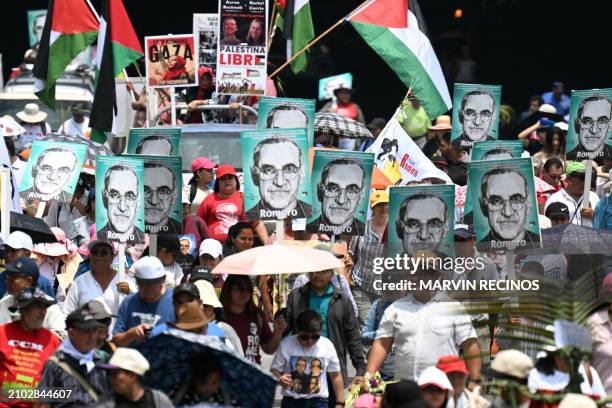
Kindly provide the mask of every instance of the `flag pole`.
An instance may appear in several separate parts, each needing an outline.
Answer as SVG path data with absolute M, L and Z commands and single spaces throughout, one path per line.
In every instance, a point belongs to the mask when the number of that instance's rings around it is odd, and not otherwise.
M 269 28 L 268 39 L 268 47 L 267 49 L 269 53 L 269 51 L 271 47 L 273 38 L 273 34 L 275 33 L 276 29 L 276 23 L 277 5 L 277 1 L 275 0 L 273 2 L 273 7 L 271 15 L 271 19 L 269 23 L 270 29 Z
M 367 3 L 371 2 L 371 0 L 365 0 L 345 16 L 340 19 L 329 28 L 322 33 L 306 45 L 277 69 L 267 77 L 271 79 L 281 71 L 298 58 L 302 54 L 308 50 L 314 45 L 336 28 L 342 24 L 347 18 L 349 16 L 353 14 Z

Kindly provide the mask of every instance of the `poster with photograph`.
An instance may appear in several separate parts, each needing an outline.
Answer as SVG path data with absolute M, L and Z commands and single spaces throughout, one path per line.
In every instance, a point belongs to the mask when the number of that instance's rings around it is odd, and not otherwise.
M 132 128 L 129 133 L 127 151 L 128 154 L 160 156 L 178 156 L 181 130 L 180 128 L 160 127 L 158 128 Z
M 612 126 L 609 122 L 612 118 L 612 88 L 604 89 L 580 90 L 573 90 L 571 96 L 567 142 L 567 158 L 573 160 L 580 161 L 588 159 L 607 160 L 612 159 Z
M 215 74 L 216 72 L 218 39 L 219 33 L 219 15 L 216 13 L 205 14 L 197 13 L 193 13 L 193 31 L 197 45 L 198 51 L 198 58 L 199 66 L 205 66 L 210 68 Z
M 501 100 L 501 85 L 489 85 L 456 83 L 454 86 L 453 102 L 451 144 L 456 148 L 469 152 L 475 142 L 498 140 L 499 115 Z
M 305 127 L 298 129 L 266 129 L 241 132 L 241 140 L 243 163 L 244 206 L 248 220 L 278 220 L 288 218 L 307 218 L 312 212 L 310 172 L 308 157 L 308 140 Z
M 521 158 L 521 155 L 524 147 L 522 141 L 495 141 L 475 142 L 471 154 L 471 161 L 486 161 L 505 160 Z M 466 193 L 467 201 L 466 199 L 463 213 L 464 221 L 466 216 L 472 213 L 472 207 L 471 196 L 468 185 Z M 470 224 L 472 222 L 464 222 Z
M 82 166 L 88 153 L 87 145 L 81 144 L 66 143 L 47 141 L 34 141 L 29 158 L 27 162 L 19 188 L 20 195 L 28 204 L 36 200 L 45 202 L 56 201 L 63 203 L 70 203 L 77 184 Z
M 145 219 L 143 202 L 144 192 L 144 163 L 142 158 L 103 156 L 96 156 L 96 230 L 98 239 L 112 242 L 140 244 L 144 244 L 144 235 Z
M 532 162 L 531 158 L 494 161 L 474 161 L 469 164 L 468 184 L 474 206 L 473 213 L 475 234 L 479 250 L 513 250 L 521 248 L 541 248 L 541 241 Z
M 355 152 L 338 150 L 315 150 L 314 154 L 312 176 L 313 211 L 307 222 L 307 232 L 331 235 L 364 235 L 366 220 L 369 204 L 369 197 L 374 158 L 374 153 Z
M 220 20 L 219 44 L 217 50 L 217 72 L 216 79 L 217 93 L 222 94 L 255 95 L 265 95 L 267 76 L 267 14 L 267 0 L 219 0 Z
M 131 156 L 144 161 L 144 196 L 145 232 L 152 234 L 183 234 L 183 217 L 181 197 L 182 187 L 182 160 L 180 156 L 171 157 L 149 156 Z
M 147 84 L 150 88 L 181 87 L 189 87 L 198 85 L 198 62 L 197 58 L 198 54 L 197 45 L 193 34 L 180 35 L 152 36 L 145 37 L 145 61 Z
M 419 251 L 432 251 L 449 256 L 453 256 L 454 244 L 454 219 L 455 185 L 418 185 L 412 186 L 391 187 L 389 197 L 389 219 L 387 257 L 406 254 L 412 257 Z
M 314 142 L 314 125 L 316 109 L 316 102 L 312 99 L 282 98 L 271 97 L 261 97 L 259 101 L 258 110 L 258 121 L 257 125 L 259 129 L 272 128 L 308 128 L 308 141 L 310 147 Z
M 29 46 L 32 47 L 40 42 L 46 18 L 47 10 L 45 9 L 39 9 L 35 10 L 27 10 L 27 21 L 29 41 Z
M 340 88 L 347 88 L 352 89 L 353 75 L 350 73 L 343 73 L 343 74 L 326 77 L 319 80 L 318 85 L 318 100 L 321 101 L 325 100 L 330 99 L 334 96 L 334 90 Z

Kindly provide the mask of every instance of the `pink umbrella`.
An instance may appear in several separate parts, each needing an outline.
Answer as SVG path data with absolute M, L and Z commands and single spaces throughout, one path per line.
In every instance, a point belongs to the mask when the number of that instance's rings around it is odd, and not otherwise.
M 212 273 L 217 274 L 250 275 L 290 274 L 312 272 L 331 269 L 343 268 L 344 264 L 330 252 L 312 248 L 293 245 L 274 244 L 254 248 L 225 258 L 213 269 Z

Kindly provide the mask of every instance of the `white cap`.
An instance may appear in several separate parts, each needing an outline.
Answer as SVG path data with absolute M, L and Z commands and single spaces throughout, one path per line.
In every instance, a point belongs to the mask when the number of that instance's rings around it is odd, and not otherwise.
M 529 356 L 519 350 L 509 349 L 498 352 L 491 364 L 490 368 L 497 373 L 519 379 L 527 379 L 530 371 L 534 366 L 533 362 Z
M 552 105 L 548 104 L 543 104 L 539 107 L 538 111 L 552 114 L 556 114 L 557 112 L 556 108 Z
M 556 122 L 554 126 L 564 131 L 568 131 L 569 128 L 567 123 L 560 121 L 561 122 Z
M 296 218 L 292 220 L 292 231 L 306 231 L 306 218 Z
M 594 400 L 585 395 L 581 394 L 568 393 L 561 401 L 558 407 L 561 408 L 596 408 L 597 406 Z
M 222 244 L 218 241 L 214 239 L 209 239 L 202 240 L 199 250 L 199 256 L 206 254 L 211 256 L 216 259 L 222 255 L 223 251 Z
M 194 284 L 198 289 L 200 296 L 203 305 L 208 305 L 214 308 L 222 308 L 222 304 L 220 302 L 218 298 L 215 290 L 212 284 L 204 279 L 199 279 Z
M 25 233 L 21 231 L 15 231 L 10 234 L 5 242 L 5 246 L 8 246 L 14 249 L 24 249 L 32 251 L 33 247 L 33 242 L 31 237 Z
M 134 272 L 136 279 L 151 280 L 160 278 L 165 277 L 166 273 L 164 267 L 162 263 L 158 258 L 151 256 L 144 256 L 134 263 L 131 268 Z
M 149 370 L 150 366 L 148 361 L 140 352 L 135 349 L 122 347 L 118 347 L 115 351 L 108 364 L 102 366 L 111 369 L 115 369 L 117 368 L 132 372 L 141 376 L 142 376 Z

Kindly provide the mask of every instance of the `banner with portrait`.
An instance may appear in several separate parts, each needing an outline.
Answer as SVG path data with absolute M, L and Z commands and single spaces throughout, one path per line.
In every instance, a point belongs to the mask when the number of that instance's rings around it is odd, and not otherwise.
M 197 13 L 193 13 L 193 33 L 194 33 L 198 51 L 198 62 L 200 67 L 203 66 L 209 67 L 215 74 L 216 72 L 218 39 L 219 33 L 219 15 L 216 13 L 205 14 Z
M 523 150 L 523 145 L 522 141 L 499 141 L 495 141 L 475 142 L 471 154 L 471 161 L 484 161 L 505 160 L 522 158 L 521 157 Z M 472 205 L 471 196 L 468 185 L 466 193 L 467 201 L 466 199 L 463 213 L 464 223 L 473 224 L 465 220 L 466 216 L 472 213 Z
M 307 128 L 308 142 L 311 147 L 314 142 L 314 127 L 316 108 L 316 102 L 312 99 L 265 97 L 260 98 L 258 106 L 258 121 L 257 125 L 259 129 L 272 128 Z
M 183 218 L 181 194 L 182 190 L 182 160 L 180 156 L 171 157 L 151 156 L 134 156 L 137 159 L 142 159 L 144 163 L 144 198 L 145 232 L 152 234 L 183 234 Z
M 454 225 L 455 185 L 417 185 L 413 186 L 390 187 L 389 192 L 389 213 L 387 257 L 406 254 L 412 258 L 419 251 L 431 251 L 450 256 L 454 254 Z
M 19 188 L 21 198 L 29 204 L 36 200 L 45 202 L 56 201 L 63 203 L 70 203 L 77 184 L 82 166 L 88 153 L 87 145 L 81 144 L 65 143 L 49 141 L 34 141 L 30 153 Z
M 453 147 L 469 152 L 475 142 L 497 140 L 499 129 L 499 116 L 501 100 L 501 85 L 488 85 L 455 83 L 454 88 L 453 99 L 452 122 L 451 143 Z
M 375 154 L 371 153 L 336 150 L 314 150 L 312 178 L 313 211 L 307 222 L 307 231 L 312 233 L 332 235 L 364 235 L 369 203 L 369 195 Z
M 28 38 L 29 36 L 29 46 L 32 47 L 40 42 L 41 37 L 45 22 L 47 13 L 47 9 L 37 9 L 35 10 L 27 10 Z
M 318 83 L 318 100 L 321 101 L 333 98 L 335 89 L 343 88 L 347 88 L 352 89 L 353 76 L 350 72 L 323 78 L 320 79 Z
M 184 35 L 149 36 L 145 37 L 145 64 L 146 70 L 147 86 L 151 88 L 184 87 L 198 86 L 198 62 L 197 58 L 198 52 L 193 33 Z
M 142 158 L 126 157 L 96 156 L 96 230 L 98 239 L 113 242 L 136 244 L 144 244 L 145 217 L 144 210 L 144 163 Z
M 305 128 L 298 129 L 266 129 L 241 132 L 241 140 L 243 163 L 244 205 L 246 215 L 248 220 L 278 220 L 288 218 L 307 218 L 312 213 L 311 180 L 308 156 L 308 148 L 309 144 Z
M 180 128 L 161 127 L 157 128 L 133 128 L 129 131 L 127 150 L 127 154 L 159 156 L 179 156 L 179 149 L 181 130 Z
M 217 53 L 217 62 L 216 89 L 218 94 L 261 95 L 265 94 L 267 78 L 267 0 L 219 0 L 220 24 Z
M 523 248 L 541 248 L 541 239 L 532 162 L 531 157 L 511 160 L 477 161 L 469 163 L 468 184 L 473 205 L 474 229 L 479 250 L 488 251 L 513 250 Z
M 571 97 L 566 151 L 568 159 L 579 161 L 590 159 L 612 159 L 612 117 L 612 88 L 604 89 L 580 90 L 572 90 Z

